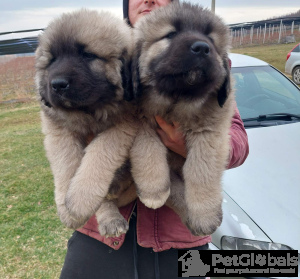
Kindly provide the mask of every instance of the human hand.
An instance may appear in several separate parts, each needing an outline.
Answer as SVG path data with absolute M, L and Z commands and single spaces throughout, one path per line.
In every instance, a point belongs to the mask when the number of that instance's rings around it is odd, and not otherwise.
M 175 122 L 171 125 L 166 122 L 163 118 L 159 116 L 155 116 L 156 121 L 160 128 L 157 129 L 157 132 L 164 145 L 171 150 L 185 158 L 186 158 L 187 154 L 186 146 L 185 141 L 184 135 L 182 133 L 179 129 L 179 123 Z

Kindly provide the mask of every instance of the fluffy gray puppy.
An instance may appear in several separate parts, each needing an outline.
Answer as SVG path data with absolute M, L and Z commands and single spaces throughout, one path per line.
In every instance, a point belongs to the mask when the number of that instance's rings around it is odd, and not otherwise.
M 61 220 L 66 226 L 74 229 L 83 225 L 89 217 L 96 213 L 100 234 L 108 236 L 117 236 L 127 231 L 128 223 L 120 214 L 117 207 L 124 205 L 135 198 L 135 191 L 128 160 L 129 154 L 137 128 L 134 118 L 134 109 L 128 101 L 131 97 L 130 60 L 133 48 L 132 39 L 132 32 L 125 22 L 106 12 L 99 13 L 95 11 L 82 10 L 71 13 L 65 14 L 53 21 L 39 38 L 39 44 L 36 54 L 36 83 L 41 106 L 42 129 L 45 136 L 44 144 L 54 177 L 55 187 L 55 199 L 59 216 Z
M 171 192 L 168 203 L 181 217 L 183 221 L 194 235 L 208 235 L 214 232 L 221 223 L 222 219 L 222 195 L 221 178 L 226 166 L 230 152 L 229 131 L 234 110 L 234 96 L 231 86 L 231 80 L 228 55 L 229 45 L 229 30 L 219 17 L 197 5 L 174 2 L 167 6 L 156 10 L 143 18 L 136 24 L 134 33 L 136 50 L 133 60 L 133 76 L 135 97 L 138 103 L 139 113 L 142 123 L 131 151 L 132 174 L 137 186 L 138 195 L 140 199 L 147 207 L 157 208 L 165 204 Z M 162 117 L 169 123 L 178 122 L 181 130 L 186 139 L 187 155 L 186 160 L 165 147 L 156 132 L 158 126 L 155 120 L 156 114 Z

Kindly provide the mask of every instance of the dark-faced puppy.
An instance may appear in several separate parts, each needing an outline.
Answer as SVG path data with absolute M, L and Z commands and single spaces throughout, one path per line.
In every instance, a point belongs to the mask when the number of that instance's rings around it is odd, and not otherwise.
M 55 185 L 55 199 L 60 219 L 67 227 L 76 228 L 81 226 L 96 212 L 100 233 L 104 235 L 119 235 L 128 229 L 128 223 L 120 214 L 115 204 L 116 199 L 120 193 L 126 192 L 126 196 L 134 187 L 129 170 L 128 162 L 129 150 L 133 142 L 137 127 L 134 118 L 134 109 L 128 101 L 131 97 L 130 80 L 131 75 L 129 66 L 132 52 L 132 32 L 125 22 L 105 12 L 99 13 L 87 10 L 81 10 L 76 12 L 63 15 L 51 23 L 39 39 L 39 44 L 36 54 L 36 83 L 39 95 L 41 107 L 42 126 L 45 137 L 44 144 L 54 177 Z M 128 201 L 123 200 L 122 205 Z
M 157 208 L 163 205 L 169 197 L 171 188 L 171 195 L 168 202 L 179 214 L 185 223 L 195 235 L 208 235 L 215 231 L 222 221 L 222 211 L 221 178 L 229 156 L 229 131 L 234 110 L 234 99 L 232 90 L 228 56 L 229 42 L 229 34 L 228 29 L 221 19 L 208 10 L 196 5 L 185 3 L 174 3 L 154 11 L 140 20 L 135 27 L 135 34 L 136 51 L 133 64 L 134 89 L 138 104 L 140 116 L 143 122 L 131 150 L 132 173 L 137 186 L 139 198 L 147 207 Z M 157 125 L 154 118 L 157 114 L 162 117 L 169 123 L 178 122 L 181 130 L 185 137 L 188 154 L 186 160 L 178 155 L 166 149 L 156 133 Z M 178 184 L 178 179 L 170 178 L 170 170 L 173 175 L 179 176 L 182 181 L 182 187 L 172 187 L 172 183 Z

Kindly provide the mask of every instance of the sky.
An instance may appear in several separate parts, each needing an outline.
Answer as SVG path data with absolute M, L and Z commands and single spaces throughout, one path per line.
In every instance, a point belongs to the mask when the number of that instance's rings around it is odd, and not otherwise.
M 63 13 L 72 11 L 83 7 L 91 9 L 102 10 L 107 10 L 122 18 L 122 0 L 75 0 L 71 1 L 67 0 L 6 0 L 0 1 L 0 33 L 3 32 L 23 30 L 45 28 L 49 22 Z M 216 13 L 224 19 L 225 23 L 229 24 L 246 22 L 267 19 L 272 17 L 279 16 L 298 11 L 300 8 L 300 0 L 247 0 L 216 0 Z M 211 8 L 211 0 L 188 0 L 193 3 L 198 3 L 205 7 Z M 0 36 L 0 40 L 15 38 L 19 38 L 20 34 L 14 34 L 4 35 Z M 21 36 L 23 37 L 36 35 L 33 33 L 26 33 Z

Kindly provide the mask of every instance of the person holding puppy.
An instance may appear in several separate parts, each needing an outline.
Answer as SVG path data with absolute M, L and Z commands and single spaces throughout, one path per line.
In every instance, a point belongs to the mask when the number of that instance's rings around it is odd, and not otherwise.
M 208 244 L 211 240 L 211 236 L 200 237 L 194 236 L 182 222 L 177 214 L 167 206 L 154 210 L 146 207 L 138 200 L 137 200 L 124 207 L 120 208 L 120 212 L 129 222 L 130 228 L 126 235 L 121 235 L 120 237 L 106 238 L 100 235 L 97 229 L 98 225 L 95 217 L 91 218 L 84 227 L 76 231 L 68 242 L 68 250 L 60 278 L 154 278 L 177 278 L 178 253 L 176 249 L 184 249 L 203 250 L 208 249 Z M 231 139 L 231 147 L 228 168 L 239 167 L 246 159 L 249 151 L 247 135 L 237 108 L 236 108 L 230 131 Z M 136 22 L 143 16 L 160 7 L 168 5 L 172 0 L 155 0 L 151 1 L 133 0 L 123 0 L 123 15 L 133 28 Z M 185 158 L 187 154 L 184 137 L 179 130 L 178 124 L 170 125 L 157 115 L 156 120 L 160 128 L 157 131 L 164 145 Z

